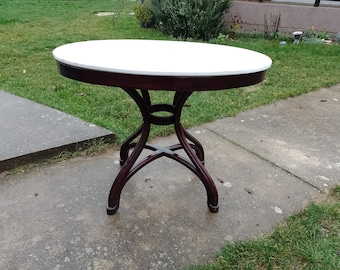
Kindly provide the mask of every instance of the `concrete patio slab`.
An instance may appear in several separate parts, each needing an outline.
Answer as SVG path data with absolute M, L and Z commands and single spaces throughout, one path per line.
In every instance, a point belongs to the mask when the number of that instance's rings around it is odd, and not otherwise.
M 1 125 L 0 132 L 0 172 L 7 170 L 35 161 L 40 158 L 47 158 L 65 151 L 73 151 L 82 146 L 84 146 L 94 140 L 109 141 L 114 141 L 115 135 L 110 131 L 62 112 L 0 90 L 0 121 Z
M 0 240 L 0 269 L 182 269 L 189 264 L 202 263 L 213 259 L 225 241 L 253 238 L 271 230 L 271 228 L 305 206 L 309 202 L 318 197 L 319 191 L 288 173 L 253 154 L 204 129 L 190 130 L 200 140 L 204 143 L 206 150 L 206 165 L 212 176 L 218 189 L 220 201 L 220 211 L 215 214 L 210 213 L 206 204 L 206 193 L 204 187 L 197 177 L 184 167 L 169 159 L 160 159 L 144 168 L 129 181 L 123 190 L 120 208 L 115 216 L 106 216 L 107 196 L 114 177 L 119 169 L 117 152 L 109 152 L 96 157 L 78 158 L 59 163 L 52 166 L 45 166 L 26 173 L 9 176 L 0 183 L 0 213 L 1 217 Z M 173 136 L 158 140 L 156 144 L 167 145 L 175 141 Z
M 234 117 L 226 118 L 206 125 L 207 128 L 221 135 L 225 138 L 273 163 L 299 178 L 320 189 L 326 189 L 340 183 L 340 84 L 331 88 L 326 88 L 319 91 L 280 101 L 273 104 L 242 113 Z

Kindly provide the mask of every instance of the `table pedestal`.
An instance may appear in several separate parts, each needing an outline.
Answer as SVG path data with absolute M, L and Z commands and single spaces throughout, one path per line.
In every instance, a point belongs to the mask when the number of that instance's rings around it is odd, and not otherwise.
M 204 166 L 204 151 L 202 146 L 199 141 L 187 132 L 180 123 L 180 119 L 183 107 L 186 101 L 192 93 L 192 91 L 184 92 L 175 92 L 173 104 L 151 104 L 150 96 L 147 90 L 141 90 L 140 92 L 135 89 L 127 89 L 123 89 L 128 93 L 138 106 L 143 118 L 143 123 L 139 129 L 135 132 L 122 144 L 120 152 L 120 163 L 122 167 L 115 180 L 111 188 L 108 200 L 107 214 L 112 215 L 116 213 L 119 207 L 120 196 L 123 188 L 129 179 L 139 170 L 152 161 L 164 156 L 172 159 L 182 164 L 195 173 L 205 186 L 207 194 L 207 203 L 210 211 L 214 213 L 218 212 L 218 196 L 216 188 L 211 177 Z M 152 124 L 157 125 L 174 125 L 179 144 L 172 145 L 167 147 L 162 147 L 149 144 L 147 142 Z M 154 152 L 137 163 L 136 162 L 141 153 L 144 148 Z M 174 152 L 182 148 L 190 159 L 183 157 Z M 157 116 L 157 112 L 166 112 L 169 116 Z M 139 137 L 137 144 L 133 141 Z M 130 155 L 129 149 L 133 149 Z

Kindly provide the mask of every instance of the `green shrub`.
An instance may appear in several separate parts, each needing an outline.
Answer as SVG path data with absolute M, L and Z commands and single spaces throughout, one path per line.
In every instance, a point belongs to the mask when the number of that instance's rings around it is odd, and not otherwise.
M 175 37 L 184 39 L 191 38 L 198 40 L 208 40 L 217 36 L 220 33 L 225 31 L 225 23 L 223 17 L 224 11 L 225 13 L 230 6 L 231 0 L 151 0 L 152 6 L 152 11 L 154 15 L 156 23 L 160 30 L 167 34 Z
M 323 44 L 324 42 L 323 40 L 316 37 L 311 37 L 309 38 L 304 38 L 302 39 L 302 43 L 311 44 Z
M 140 24 L 148 24 L 152 22 L 153 20 L 153 14 L 151 10 L 151 5 L 149 0 L 146 0 L 141 3 L 137 4 L 133 7 L 133 10 L 137 19 L 142 23 Z

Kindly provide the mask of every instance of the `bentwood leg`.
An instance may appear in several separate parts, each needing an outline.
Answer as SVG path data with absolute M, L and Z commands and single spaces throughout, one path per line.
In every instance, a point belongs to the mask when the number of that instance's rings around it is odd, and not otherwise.
M 203 165 L 204 155 L 203 148 L 199 141 L 192 136 L 185 130 L 181 124 L 180 120 L 182 108 L 185 102 L 190 95 L 190 93 L 184 92 L 179 93 L 175 93 L 180 95 L 174 116 L 174 125 L 176 133 L 181 145 L 193 164 L 195 168 L 195 172 L 205 186 L 207 194 L 207 203 L 210 211 L 214 213 L 218 212 L 218 195 L 216 187 L 210 175 Z M 194 152 L 192 146 L 187 142 L 186 137 L 195 144 L 199 151 Z
M 186 131 L 181 124 L 180 120 L 182 109 L 186 101 L 193 92 L 176 92 L 174 99 L 173 104 L 151 104 L 149 95 L 147 90 L 142 90 L 140 95 L 136 89 L 124 89 L 133 99 L 136 103 L 143 117 L 143 125 L 129 137 L 122 145 L 120 153 L 122 167 L 113 184 L 109 195 L 107 213 L 111 215 L 115 214 L 119 207 L 119 201 L 122 190 L 129 179 L 138 171 L 146 165 L 154 160 L 163 156 L 173 159 L 182 164 L 188 168 L 197 175 L 204 185 L 207 192 L 207 203 L 211 212 L 218 212 L 218 197 L 216 188 L 211 177 L 204 166 L 204 153 L 203 148 L 199 141 Z M 173 124 L 180 144 L 173 145 L 168 147 L 163 147 L 147 144 L 147 141 L 150 131 L 151 124 L 160 125 L 169 125 Z M 136 162 L 141 153 L 144 148 L 154 151 L 153 153 L 137 163 Z M 180 156 L 174 152 L 180 149 L 184 149 L 190 160 Z M 168 112 L 171 116 L 157 116 L 152 113 L 162 111 Z M 138 143 L 133 142 L 140 136 Z M 133 149 L 130 155 L 129 154 L 129 149 Z
M 141 91 L 142 95 L 140 96 L 136 90 L 132 89 L 129 89 L 125 90 L 136 102 L 143 116 L 145 122 L 145 118 L 148 117 L 149 111 L 151 106 L 151 102 L 149 94 L 147 90 L 143 90 Z M 136 143 L 132 142 L 140 135 L 141 135 L 143 126 L 140 127 L 140 128 L 136 130 L 133 134 L 124 141 L 121 147 L 120 152 L 120 164 L 123 165 L 127 159 L 129 154 L 129 150 L 135 147 Z M 138 102 L 135 100 L 138 99 Z

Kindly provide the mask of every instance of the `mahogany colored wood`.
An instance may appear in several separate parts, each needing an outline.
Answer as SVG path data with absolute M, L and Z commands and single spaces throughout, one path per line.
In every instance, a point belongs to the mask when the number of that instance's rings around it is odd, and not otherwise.
M 125 88 L 146 89 L 150 90 L 183 91 L 198 91 L 219 90 L 242 87 L 256 84 L 264 80 L 266 71 L 262 71 L 248 74 L 221 76 L 197 77 L 164 76 L 138 75 L 100 71 L 78 68 L 62 63 L 58 62 L 58 67 L 59 73 L 66 77 L 79 81 L 95 84 Z

